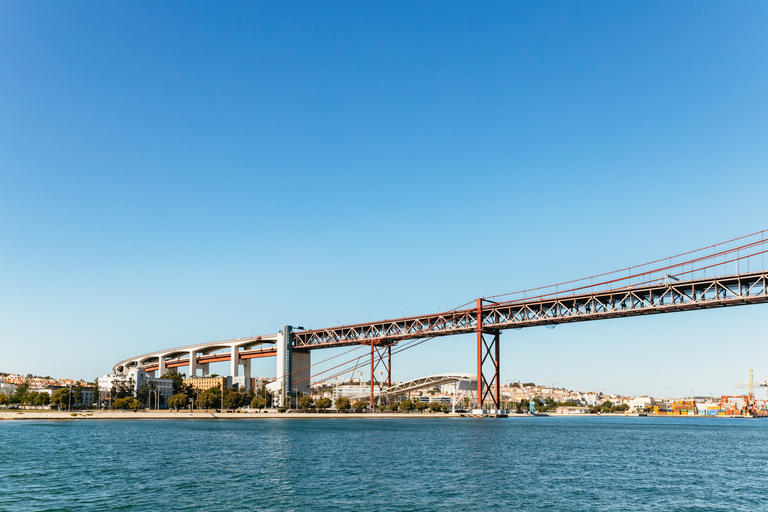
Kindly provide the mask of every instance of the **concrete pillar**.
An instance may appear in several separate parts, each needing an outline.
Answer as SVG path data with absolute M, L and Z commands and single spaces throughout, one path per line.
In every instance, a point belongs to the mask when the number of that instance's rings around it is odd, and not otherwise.
M 308 393 L 310 389 L 310 379 L 311 353 L 308 351 L 304 352 L 300 351 L 292 351 L 292 361 L 291 365 L 293 370 L 291 382 L 292 382 L 292 390 L 295 390 L 300 393 Z
M 209 363 L 203 363 L 199 365 L 201 367 L 203 375 L 208 375 L 210 374 Z
M 243 374 L 245 378 L 245 386 L 246 390 L 251 389 L 251 359 L 242 360 L 243 368 Z
M 231 367 L 230 376 L 234 377 L 238 376 L 239 356 L 239 352 L 237 347 L 231 347 Z
M 163 376 L 162 375 L 166 372 L 166 369 L 164 355 L 160 355 L 159 358 L 158 374 L 158 378 Z
M 279 383 L 280 389 L 275 395 L 274 399 L 278 406 L 282 406 L 290 395 L 291 385 L 291 362 L 292 340 L 292 330 L 291 326 L 284 326 L 282 330 L 278 332 L 276 347 L 277 352 L 276 363 L 276 383 Z
M 196 376 L 197 368 L 197 362 L 196 355 L 195 351 L 190 351 L 189 356 L 189 377 L 194 377 Z

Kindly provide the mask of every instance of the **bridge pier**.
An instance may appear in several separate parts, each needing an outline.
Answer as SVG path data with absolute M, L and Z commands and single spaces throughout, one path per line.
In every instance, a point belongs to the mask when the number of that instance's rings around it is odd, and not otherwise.
M 499 329 L 484 329 L 482 313 L 482 299 L 477 299 L 477 324 L 476 328 L 477 336 L 477 408 L 482 410 L 487 397 L 493 404 L 493 409 L 500 410 L 500 351 L 499 347 L 500 333 Z
M 291 392 L 296 394 L 298 401 L 298 396 L 309 393 L 310 389 L 311 365 L 311 355 L 309 351 L 292 350 L 292 367 Z
M 251 359 L 244 359 L 242 360 L 243 370 L 243 374 L 246 379 L 246 385 L 247 389 L 250 389 L 251 369 Z
M 238 376 L 238 369 L 240 361 L 239 360 L 239 354 L 238 347 L 232 345 L 231 349 L 230 366 L 230 376 L 234 377 Z
M 375 392 L 379 392 L 386 387 L 391 387 L 391 344 L 384 340 L 375 341 L 373 339 L 370 344 L 371 348 L 370 386 L 370 406 L 374 409 Z M 385 381 L 382 374 L 382 381 L 378 381 L 375 376 L 375 372 L 380 365 L 383 367 L 382 373 L 386 372 L 386 379 Z
M 293 350 L 293 334 L 291 326 L 284 326 L 277 336 L 277 352 L 276 386 L 270 389 L 274 394 L 273 402 L 276 402 L 278 406 L 286 406 L 294 393 L 309 393 L 311 356 L 309 351 L 303 351 Z
M 197 361 L 196 354 L 194 350 L 193 350 L 189 352 L 189 377 L 194 377 L 196 376 L 197 368 Z

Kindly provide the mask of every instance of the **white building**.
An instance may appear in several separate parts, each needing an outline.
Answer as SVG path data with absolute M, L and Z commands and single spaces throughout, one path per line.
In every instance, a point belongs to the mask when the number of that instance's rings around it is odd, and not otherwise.
M 595 406 L 599 405 L 603 403 L 602 395 L 597 393 L 585 393 L 582 397 L 583 402 L 587 405 L 591 406 Z
M 630 412 L 642 412 L 649 408 L 653 407 L 655 405 L 655 401 L 652 397 L 648 396 L 638 396 L 628 401 L 629 409 Z
M 344 385 L 334 387 L 333 399 L 334 401 L 341 397 L 345 397 L 352 401 L 370 399 L 370 386 L 363 386 Z
M 173 395 L 173 379 L 149 377 L 143 368 L 132 368 L 124 375 L 105 375 L 98 378 L 97 385 L 100 396 L 109 396 L 113 386 L 133 380 L 133 396 L 135 397 L 144 383 L 153 383 L 161 398 L 161 403 L 167 404 L 167 400 Z
M 450 395 L 457 394 L 461 394 L 473 390 L 477 385 L 476 381 L 471 381 L 468 379 L 462 379 L 450 383 L 439 385 L 440 392 L 446 394 Z
M 0 380 L 0 393 L 2 393 L 8 395 L 14 393 L 17 387 L 15 384 L 9 383 L 8 382 L 4 380 Z

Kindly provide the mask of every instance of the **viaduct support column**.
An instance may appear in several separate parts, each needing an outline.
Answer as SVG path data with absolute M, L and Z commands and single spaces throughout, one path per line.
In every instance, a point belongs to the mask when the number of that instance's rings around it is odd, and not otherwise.
M 190 351 L 189 356 L 189 377 L 194 377 L 196 376 L 197 368 L 197 361 L 196 354 L 194 351 Z
M 290 399 L 296 393 L 300 394 L 309 392 L 310 386 L 310 379 L 311 359 L 310 352 L 306 350 L 293 350 L 292 326 L 284 326 L 277 336 L 277 362 L 276 377 L 273 402 L 276 402 L 276 406 L 296 406 Z
M 482 299 L 477 299 L 477 324 L 476 328 L 477 336 L 477 407 L 482 410 L 487 398 L 496 410 L 500 408 L 500 355 L 499 351 L 500 331 L 496 329 L 483 329 Z
M 243 359 L 243 374 L 245 378 L 245 389 L 247 390 L 251 389 L 251 359 Z
M 165 355 L 160 355 L 158 359 L 159 359 L 158 368 L 158 378 L 162 377 L 165 372 L 166 372 L 165 359 L 164 360 Z
M 238 347 L 234 346 L 231 349 L 231 360 L 230 358 L 231 368 L 230 374 L 233 378 L 238 376 L 239 358 L 239 354 Z
M 291 367 L 292 359 L 292 326 L 284 326 L 282 330 L 278 332 L 276 348 L 277 349 L 276 360 L 277 365 L 276 372 L 276 381 L 280 387 L 274 392 L 273 405 L 279 407 L 284 406 L 290 396 L 292 371 Z

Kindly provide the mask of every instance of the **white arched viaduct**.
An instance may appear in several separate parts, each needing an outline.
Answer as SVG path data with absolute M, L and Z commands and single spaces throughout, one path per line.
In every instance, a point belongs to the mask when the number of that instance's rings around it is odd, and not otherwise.
M 188 367 L 188 376 L 195 377 L 199 368 L 205 374 L 209 373 L 209 363 L 230 361 L 230 375 L 234 377 L 241 375 L 250 380 L 251 375 L 251 359 L 263 357 L 275 356 L 277 365 L 275 390 L 279 392 L 282 402 L 290 395 L 291 391 L 309 392 L 310 352 L 292 351 L 292 327 L 286 326 L 276 334 L 204 343 L 158 351 L 129 358 L 119 362 L 113 366 L 113 374 L 126 374 L 131 368 L 141 368 L 148 372 L 156 372 L 158 378 L 171 368 Z

